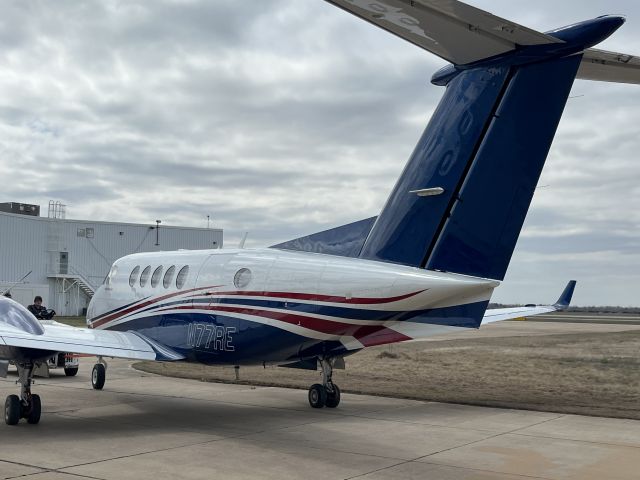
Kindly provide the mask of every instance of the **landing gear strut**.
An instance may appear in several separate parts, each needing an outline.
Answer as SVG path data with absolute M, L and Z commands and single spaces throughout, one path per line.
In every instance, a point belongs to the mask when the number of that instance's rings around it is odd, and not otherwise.
M 31 387 L 33 380 L 34 364 L 29 362 L 17 364 L 19 378 L 17 383 L 21 384 L 21 389 L 20 398 L 16 395 L 10 395 L 6 398 L 5 405 L 5 423 L 8 425 L 14 425 L 18 424 L 21 418 L 25 418 L 29 424 L 35 424 L 39 423 L 41 416 L 41 401 L 39 395 L 31 393 Z
M 321 384 L 315 384 L 310 387 L 308 394 L 309 403 L 314 408 L 321 408 L 323 407 L 334 408 L 338 406 L 340 402 L 340 390 L 338 386 L 332 382 L 333 359 L 321 359 L 319 360 L 322 371 L 323 383 Z

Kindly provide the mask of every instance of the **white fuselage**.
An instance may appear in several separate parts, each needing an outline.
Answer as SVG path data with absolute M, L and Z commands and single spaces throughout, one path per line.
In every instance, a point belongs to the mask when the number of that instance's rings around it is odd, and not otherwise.
M 422 325 L 414 321 L 418 317 L 424 326 L 470 326 L 469 322 L 449 324 L 442 319 L 457 318 L 450 313 L 461 306 L 480 304 L 489 300 L 496 281 L 463 276 L 373 261 L 267 248 L 252 250 L 221 250 L 145 253 L 129 255 L 115 262 L 103 286 L 99 288 L 89 306 L 87 321 L 91 327 L 121 330 L 136 330 L 181 352 L 190 351 L 197 357 L 209 357 L 206 362 L 243 363 L 279 362 L 322 342 L 337 342 L 348 350 L 413 338 L 407 331 L 407 325 Z M 444 312 L 432 322 L 433 312 Z M 274 352 L 269 352 L 269 341 L 273 344 Z

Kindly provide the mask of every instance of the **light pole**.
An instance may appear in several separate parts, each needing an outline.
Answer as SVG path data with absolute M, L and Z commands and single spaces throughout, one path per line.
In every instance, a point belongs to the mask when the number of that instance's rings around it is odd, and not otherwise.
M 155 245 L 158 246 L 159 246 L 159 228 L 161 221 L 162 220 L 156 220 L 156 241 Z
M 207 229 L 209 229 L 210 221 L 210 215 L 207 215 Z

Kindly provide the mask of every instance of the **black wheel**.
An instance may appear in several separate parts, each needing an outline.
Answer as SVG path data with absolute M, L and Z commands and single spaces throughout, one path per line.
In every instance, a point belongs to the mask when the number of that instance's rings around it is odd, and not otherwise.
M 338 386 L 332 383 L 333 390 L 331 391 L 327 389 L 326 407 L 330 408 L 334 408 L 338 406 L 341 398 L 341 394 L 340 390 Z
M 78 372 L 78 367 L 65 367 L 64 370 L 66 376 L 70 376 L 71 377 L 76 376 L 76 375 Z
M 35 394 L 31 396 L 31 404 L 26 417 L 29 424 L 38 424 L 40 420 L 41 416 L 41 400 L 39 395 Z
M 93 367 L 91 380 L 92 382 L 92 387 L 97 390 L 102 390 L 104 386 L 106 378 L 106 370 L 104 364 L 97 364 Z
M 308 397 L 310 405 L 314 408 L 321 408 L 325 406 L 327 399 L 327 392 L 324 386 L 320 384 L 314 384 L 309 388 Z
M 10 395 L 6 397 L 5 406 L 5 423 L 8 425 L 17 425 L 21 417 L 21 403 L 19 397 L 16 395 Z

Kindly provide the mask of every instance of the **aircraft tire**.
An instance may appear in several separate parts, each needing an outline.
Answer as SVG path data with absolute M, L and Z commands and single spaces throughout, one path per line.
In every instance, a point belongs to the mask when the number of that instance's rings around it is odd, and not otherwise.
M 333 391 L 327 390 L 327 397 L 325 405 L 329 408 L 335 408 L 339 405 L 341 397 L 341 393 L 339 387 L 335 384 L 333 384 Z
M 106 379 L 106 370 L 103 364 L 98 363 L 94 365 L 92 372 L 91 380 L 93 389 L 98 390 L 102 390 L 104 386 Z
M 313 384 L 309 389 L 308 395 L 309 403 L 313 408 L 322 408 L 325 406 L 327 399 L 327 392 L 324 386 L 320 384 Z
M 41 400 L 39 395 L 33 394 L 31 397 L 31 403 L 29 411 L 26 417 L 29 424 L 38 424 L 40 420 L 41 416 Z
M 78 367 L 65 367 L 64 369 L 65 375 L 71 377 L 76 376 L 76 375 L 78 372 Z
M 8 425 L 17 425 L 21 417 L 22 409 L 21 403 L 19 397 L 16 395 L 10 395 L 6 397 L 5 406 L 5 423 Z

